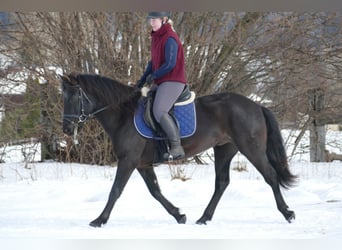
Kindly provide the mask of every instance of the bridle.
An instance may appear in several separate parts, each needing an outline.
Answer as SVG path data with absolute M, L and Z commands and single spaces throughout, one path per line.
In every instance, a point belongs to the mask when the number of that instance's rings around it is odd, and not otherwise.
M 77 87 L 78 89 L 78 96 L 79 114 L 63 114 L 63 120 L 65 120 L 71 123 L 74 127 L 74 138 L 75 144 L 78 144 L 77 138 L 76 138 L 80 125 L 91 119 L 95 118 L 95 115 L 109 108 L 111 106 L 109 105 L 108 105 L 88 114 L 85 113 L 85 106 L 84 104 L 86 100 L 89 103 L 93 103 L 80 86 L 74 86 L 75 88 Z M 78 120 L 76 121 L 71 118 L 75 118 Z
M 77 86 L 78 88 L 79 95 L 78 96 L 78 101 L 80 108 L 80 114 L 64 114 L 63 116 L 63 120 L 66 120 L 74 124 L 78 125 L 82 123 L 85 123 L 87 120 L 92 119 L 96 116 L 95 115 L 109 108 L 109 105 L 99 109 L 91 113 L 87 114 L 85 112 L 85 106 L 84 104 L 85 98 L 89 103 L 93 103 L 92 102 L 81 87 Z M 78 121 L 76 122 L 68 118 L 78 118 Z

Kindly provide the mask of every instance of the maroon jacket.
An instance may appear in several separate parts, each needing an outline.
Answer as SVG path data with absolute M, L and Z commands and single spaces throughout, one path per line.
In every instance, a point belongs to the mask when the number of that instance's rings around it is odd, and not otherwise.
M 179 39 L 177 34 L 173 31 L 170 24 L 166 23 L 159 30 L 155 32 L 151 32 L 152 39 L 151 46 L 152 68 L 153 72 L 159 68 L 165 61 L 165 44 L 168 38 L 171 37 L 175 39 L 178 45 L 177 60 L 175 67 L 169 72 L 160 78 L 154 79 L 154 83 L 158 85 L 163 82 L 168 81 L 173 81 L 180 82 L 186 84 L 185 64 L 183 47 Z

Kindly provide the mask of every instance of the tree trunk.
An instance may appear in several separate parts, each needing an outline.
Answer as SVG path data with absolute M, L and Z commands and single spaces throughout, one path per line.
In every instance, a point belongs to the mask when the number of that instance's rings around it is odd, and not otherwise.
M 40 114 L 41 118 L 40 119 L 42 131 L 41 132 L 41 159 L 42 161 L 50 159 L 55 159 L 56 155 L 56 147 L 53 133 L 52 128 L 53 127 L 47 111 L 48 99 L 49 97 L 47 91 L 48 87 L 48 83 L 43 83 L 45 84 L 40 84 L 41 86 L 41 110 Z
M 310 127 L 310 162 L 325 162 L 325 138 L 326 136 L 325 125 L 318 125 L 316 118 L 316 114 L 324 109 L 324 91 L 319 88 L 309 90 L 309 104 L 310 109 L 311 109 L 309 113 L 311 113 L 313 118 Z

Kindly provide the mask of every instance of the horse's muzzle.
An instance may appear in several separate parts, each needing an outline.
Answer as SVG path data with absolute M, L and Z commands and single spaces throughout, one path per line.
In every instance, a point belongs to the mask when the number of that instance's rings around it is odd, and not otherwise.
M 67 135 L 71 136 L 73 133 L 73 128 L 68 127 L 64 127 L 63 125 L 63 132 Z
M 77 126 L 75 123 L 65 120 L 63 122 L 63 128 L 62 128 L 64 133 L 69 136 L 73 135 L 74 131 L 74 127 Z

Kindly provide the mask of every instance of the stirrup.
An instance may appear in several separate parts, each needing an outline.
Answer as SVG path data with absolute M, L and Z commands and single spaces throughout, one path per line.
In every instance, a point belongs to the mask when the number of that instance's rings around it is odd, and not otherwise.
M 169 164 L 171 162 L 173 162 L 173 158 L 172 154 L 169 154 L 168 159 Z
M 168 152 L 166 152 L 165 154 L 164 152 L 163 158 L 164 160 L 169 162 L 169 163 L 173 161 L 174 159 L 173 155 Z
M 171 161 L 178 160 L 184 158 L 185 154 L 183 155 L 179 155 L 176 157 L 175 157 L 171 154 L 168 152 L 167 151 L 168 156 L 165 156 L 164 154 L 164 159 L 168 161 L 169 162 L 173 162 Z

